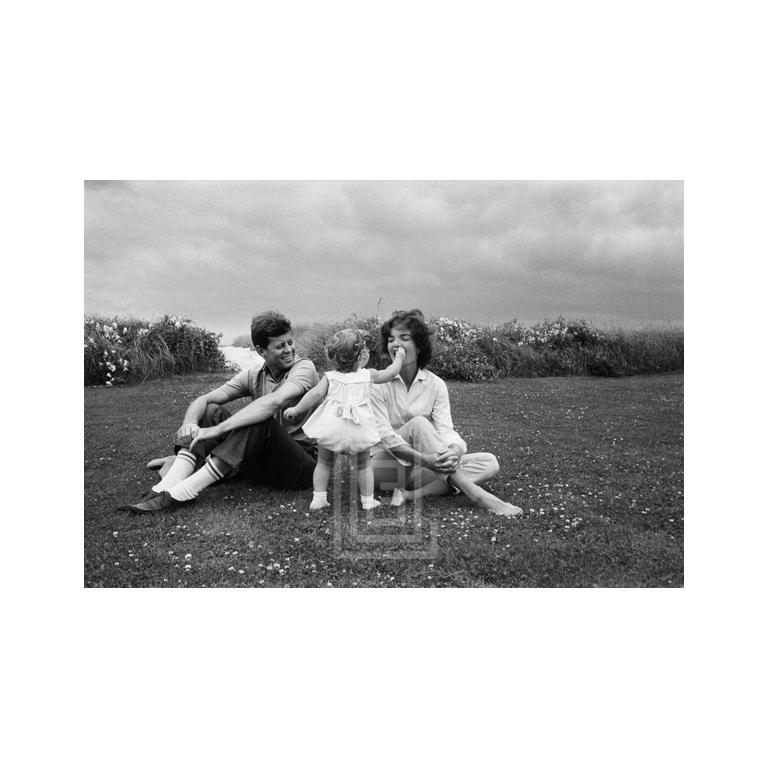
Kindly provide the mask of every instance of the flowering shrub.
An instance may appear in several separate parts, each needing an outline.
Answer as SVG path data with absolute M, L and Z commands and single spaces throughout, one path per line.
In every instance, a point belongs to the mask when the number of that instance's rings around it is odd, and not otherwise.
M 84 384 L 110 386 L 187 372 L 224 370 L 225 360 L 217 345 L 222 335 L 207 331 L 188 319 L 166 315 L 153 323 L 132 319 L 116 319 L 109 321 L 102 318 L 86 318 L 84 324 Z
M 126 356 L 125 336 L 127 335 L 127 327 L 122 325 L 122 331 L 115 320 L 109 324 L 95 320 L 85 322 L 84 331 L 84 345 L 85 379 L 86 383 L 101 384 L 107 386 L 124 383 L 128 375 L 129 367 L 129 362 Z
M 498 335 L 506 338 L 522 346 L 526 345 L 537 349 L 561 349 L 576 346 L 592 346 L 604 341 L 605 336 L 583 320 L 566 320 L 562 317 L 558 317 L 555 321 L 548 320 L 527 328 L 514 321 L 503 324 L 495 329 Z
M 443 378 L 473 381 L 481 381 L 503 376 L 545 376 L 586 375 L 609 376 L 683 370 L 683 331 L 673 328 L 661 331 L 646 330 L 627 333 L 619 331 L 608 333 L 596 329 L 585 320 L 567 320 L 562 317 L 527 327 L 514 320 L 487 327 L 477 326 L 464 321 L 442 317 L 431 320 L 429 324 L 434 333 L 434 354 L 430 368 Z
M 441 317 L 430 323 L 433 333 L 433 357 L 429 368 L 436 374 L 447 379 L 470 381 L 485 381 L 499 376 L 499 371 L 493 363 L 484 347 L 480 342 L 482 334 L 481 330 L 464 321 Z

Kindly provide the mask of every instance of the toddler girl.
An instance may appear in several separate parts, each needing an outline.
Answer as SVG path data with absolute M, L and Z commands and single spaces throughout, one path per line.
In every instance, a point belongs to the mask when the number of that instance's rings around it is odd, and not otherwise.
M 313 497 L 309 510 L 318 510 L 328 506 L 327 490 L 336 453 L 348 452 L 357 475 L 362 507 L 367 510 L 380 505 L 373 497 L 374 482 L 370 459 L 370 448 L 380 440 L 369 398 L 372 383 L 390 382 L 399 374 L 406 353 L 401 347 L 397 348 L 393 363 L 381 372 L 365 368 L 370 356 L 364 333 L 354 329 L 344 329 L 335 334 L 327 345 L 326 353 L 334 369 L 326 373 L 315 387 L 307 392 L 297 405 L 284 411 L 284 418 L 289 422 L 295 421 L 325 398 L 323 403 L 304 424 L 303 430 L 306 435 L 318 441 L 318 458 L 313 477 Z

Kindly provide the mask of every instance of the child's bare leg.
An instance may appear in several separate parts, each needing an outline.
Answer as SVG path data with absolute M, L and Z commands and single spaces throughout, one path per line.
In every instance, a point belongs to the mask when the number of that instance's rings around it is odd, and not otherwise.
M 332 451 L 322 447 L 318 447 L 318 457 L 315 469 L 313 475 L 313 498 L 309 509 L 315 511 L 329 506 L 327 499 L 327 490 L 335 457 Z
M 366 450 L 357 454 L 351 458 L 353 466 L 357 472 L 357 481 L 363 509 L 371 509 L 380 506 L 380 502 L 374 499 L 373 495 L 374 489 L 374 477 L 370 459 L 370 451 Z

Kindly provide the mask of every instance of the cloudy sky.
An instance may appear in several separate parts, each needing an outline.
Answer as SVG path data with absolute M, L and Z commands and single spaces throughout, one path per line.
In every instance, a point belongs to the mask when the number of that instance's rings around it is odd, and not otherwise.
M 354 312 L 367 315 L 394 310 L 420 307 L 427 316 L 445 315 L 485 322 L 513 319 L 528 323 L 562 315 L 610 325 L 683 324 L 683 183 L 677 182 L 87 182 L 85 186 L 85 314 L 126 315 L 151 319 L 166 313 L 183 315 L 224 334 L 224 342 L 247 331 L 252 313 L 268 308 L 279 309 L 295 323 L 340 319 Z

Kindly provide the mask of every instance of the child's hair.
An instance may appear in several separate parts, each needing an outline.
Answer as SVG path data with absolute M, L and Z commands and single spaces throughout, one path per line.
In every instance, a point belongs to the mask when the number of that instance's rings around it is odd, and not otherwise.
M 333 362 L 337 371 L 343 373 L 352 372 L 359 358 L 360 353 L 366 348 L 365 340 L 361 332 L 354 329 L 344 329 L 333 335 L 326 347 L 326 352 L 329 360 Z
M 358 334 L 360 334 L 369 353 L 373 353 L 375 351 L 376 341 L 373 336 L 369 331 L 362 329 L 355 329 Z

